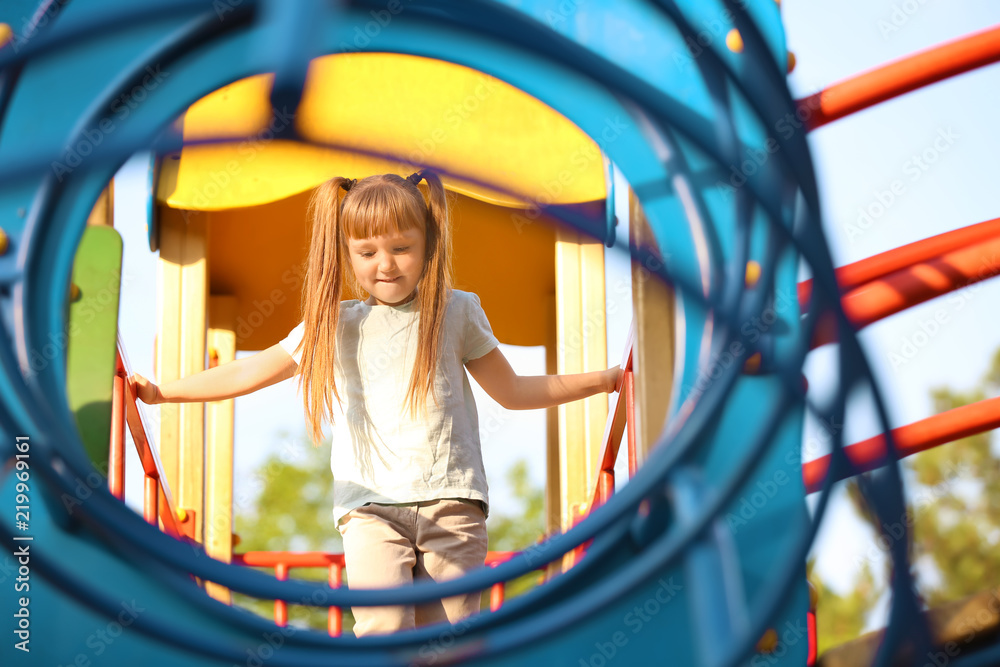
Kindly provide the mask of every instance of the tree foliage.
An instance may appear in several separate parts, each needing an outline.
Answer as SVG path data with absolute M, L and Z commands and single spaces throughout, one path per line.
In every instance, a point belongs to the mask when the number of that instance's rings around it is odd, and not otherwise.
M 816 606 L 817 638 L 818 650 L 820 654 L 827 649 L 858 637 L 864 629 L 868 613 L 882 594 L 881 588 L 877 585 L 869 563 L 865 563 L 855 577 L 851 589 L 843 595 L 839 594 L 815 576 L 812 572 L 812 561 L 807 568 L 816 593 Z
M 544 534 L 545 516 L 544 492 L 542 488 L 534 486 L 531 481 L 527 461 L 519 460 L 511 466 L 506 475 L 507 481 L 514 497 L 520 506 L 520 510 L 514 515 L 493 515 L 488 523 L 490 549 L 494 551 L 515 551 L 524 549 L 536 543 Z
M 970 436 L 911 457 L 908 464 L 919 486 L 912 495 L 911 510 L 914 516 L 913 555 L 917 568 L 919 590 L 927 602 L 933 606 L 980 592 L 999 583 L 1000 563 L 1000 459 L 992 452 L 990 432 Z M 931 393 L 936 413 L 981 401 L 997 394 L 1000 389 L 1000 350 L 998 350 L 989 369 L 977 387 L 967 393 L 939 387 Z
M 240 553 L 252 551 L 319 551 L 342 553 L 342 542 L 333 520 L 333 479 L 329 468 L 330 445 L 328 440 L 320 447 L 313 447 L 306 441 L 296 442 L 287 438 L 281 438 L 286 444 L 281 451 L 270 455 L 242 485 L 254 498 L 243 508 L 239 503 L 235 516 L 235 529 L 241 540 L 235 550 Z M 289 605 L 289 624 L 326 631 L 328 614 L 327 609 Z M 234 603 L 269 619 L 274 617 L 274 603 L 234 593 Z M 290 570 L 290 578 L 317 581 L 328 581 L 328 570 L 321 568 L 297 569 Z M 348 609 L 344 609 L 344 632 L 353 628 L 353 617 Z M 273 569 L 261 568 L 265 572 L 274 575 Z
M 909 528 L 909 546 L 918 594 L 929 608 L 978 593 L 998 584 L 997 575 L 1000 570 L 1000 462 L 991 445 L 991 432 L 972 435 L 904 459 L 907 512 L 896 521 L 883 522 L 882 530 L 854 479 L 847 484 L 848 496 L 859 517 L 870 525 L 885 540 L 902 534 L 900 526 Z M 868 614 L 883 593 L 866 562 L 855 578 L 852 590 L 839 596 L 815 576 L 811 577 L 818 593 L 817 620 L 820 651 L 858 636 L 863 628 Z M 996 396 L 1000 389 L 1000 353 L 998 349 L 983 379 L 968 392 L 940 386 L 931 391 L 934 412 L 939 413 Z
M 513 495 L 521 508 L 513 515 L 493 515 L 488 522 L 489 545 L 490 551 L 519 551 L 529 547 L 538 542 L 544 536 L 545 522 L 545 502 L 543 489 L 533 485 L 530 479 L 528 463 L 519 459 L 508 471 L 506 476 Z M 505 594 L 508 598 L 522 594 L 537 585 L 540 580 L 540 573 L 529 573 L 507 584 Z M 489 597 L 484 593 L 484 608 L 488 608 Z

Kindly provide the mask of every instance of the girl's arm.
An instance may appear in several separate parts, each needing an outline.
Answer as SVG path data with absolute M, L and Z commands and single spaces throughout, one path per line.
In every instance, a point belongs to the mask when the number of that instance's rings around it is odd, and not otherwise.
M 504 408 L 515 410 L 547 408 L 585 398 L 598 393 L 609 393 L 617 390 L 621 374 L 621 367 L 613 367 L 606 370 L 575 374 L 532 376 L 518 376 L 511 367 L 499 348 L 494 348 L 491 352 L 466 364 L 466 368 L 487 393 Z
M 129 381 L 137 397 L 145 403 L 186 402 L 204 402 L 224 400 L 244 395 L 292 377 L 297 369 L 297 363 L 278 343 L 252 356 L 233 361 L 159 386 L 137 374 L 130 376 Z

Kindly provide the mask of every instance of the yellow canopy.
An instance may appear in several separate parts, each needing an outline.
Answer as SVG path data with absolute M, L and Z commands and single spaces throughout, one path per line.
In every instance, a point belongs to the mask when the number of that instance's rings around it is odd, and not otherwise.
M 183 228 L 186 216 L 204 216 L 208 224 L 207 245 L 209 293 L 236 297 L 236 340 L 238 350 L 261 350 L 282 339 L 300 320 L 299 303 L 304 280 L 304 263 L 309 231 L 304 214 L 310 193 L 301 194 L 261 206 L 223 211 L 189 213 L 160 205 L 158 213 L 167 228 Z M 532 221 L 515 211 L 456 194 L 451 204 L 453 224 L 453 263 L 457 288 L 478 293 L 496 335 L 504 343 L 516 345 L 546 345 L 555 334 L 555 229 L 551 220 L 540 217 Z M 176 256 L 161 253 L 161 258 L 176 262 Z M 344 293 L 343 298 L 355 298 L 359 295 Z
M 604 169 L 598 145 L 562 115 L 529 95 L 488 75 L 454 64 L 413 56 L 370 53 L 329 55 L 312 61 L 302 102 L 296 114 L 284 109 L 271 121 L 269 98 L 272 75 L 253 76 L 227 85 L 193 104 L 183 118 L 184 139 L 234 137 L 232 144 L 183 148 L 180 158 L 164 161 L 157 198 L 170 207 L 191 210 L 221 210 L 269 203 L 301 193 L 336 175 L 358 178 L 389 171 L 405 175 L 421 164 L 466 177 L 443 177 L 447 188 L 495 204 L 524 207 L 526 202 L 568 204 L 599 200 L 605 197 Z M 307 139 L 344 148 L 332 149 L 273 139 L 275 129 L 290 122 Z M 372 157 L 370 153 L 395 156 L 391 158 Z

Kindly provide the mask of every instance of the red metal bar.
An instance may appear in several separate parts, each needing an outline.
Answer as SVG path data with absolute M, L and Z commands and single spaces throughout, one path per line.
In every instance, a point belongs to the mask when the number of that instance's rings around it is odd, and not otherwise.
M 252 551 L 243 553 L 233 553 L 232 558 L 232 563 L 253 567 L 265 567 L 276 568 L 279 564 L 283 564 L 287 567 L 328 567 L 334 565 L 345 567 L 344 554 L 335 554 L 315 551 L 305 552 L 275 551 Z
M 150 443 L 143 417 L 136 402 L 136 397 L 129 382 L 124 382 L 125 420 L 130 432 L 146 476 L 154 478 L 158 483 L 158 502 L 156 503 L 159 519 L 163 524 L 163 530 L 175 538 L 181 538 L 182 532 L 176 518 L 176 508 L 160 461 L 155 449 Z M 119 337 L 116 362 L 118 368 L 123 371 L 125 378 L 132 374 Z
M 815 94 L 797 101 L 798 116 L 812 130 L 843 117 L 906 93 L 1000 60 L 1000 26 L 995 26 L 928 49 L 835 84 Z
M 633 370 L 633 361 L 634 349 L 636 338 L 635 321 L 634 318 L 630 325 L 630 329 L 626 339 L 626 345 L 620 367 L 624 370 L 629 371 Z M 622 374 L 616 387 L 616 391 L 621 392 L 624 382 L 624 374 Z
M 113 386 L 110 442 L 109 447 L 109 462 L 108 479 L 110 493 L 120 500 L 124 500 L 125 449 L 125 421 L 124 417 L 125 407 L 125 380 L 123 372 L 118 370 L 113 380 Z
M 624 390 L 626 401 L 627 443 L 628 469 L 630 478 L 634 476 L 638 466 L 636 448 L 635 407 L 635 396 L 633 372 L 629 369 L 624 375 Z
M 808 644 L 807 663 L 807 667 L 812 667 L 816 664 L 817 654 L 817 638 L 816 617 L 814 611 L 808 611 L 807 616 Z
M 846 291 L 911 266 L 929 261 L 947 253 L 992 239 L 1000 237 L 1000 218 L 994 219 L 940 234 L 890 250 L 836 269 L 836 279 L 841 291 Z M 812 278 L 798 284 L 798 296 L 800 304 L 805 307 L 811 298 L 812 286 Z
M 573 567 L 582 560 L 590 544 L 590 540 L 579 545 L 566 554 L 563 561 L 567 569 Z M 574 527 L 589 514 L 591 507 L 573 505 L 571 509 L 573 515 L 571 519 L 570 528 Z
M 328 632 L 330 636 L 339 637 L 342 633 L 342 609 L 339 607 L 331 606 L 328 611 Z M 329 583 L 332 588 L 339 588 L 342 584 L 342 575 L 343 565 L 331 564 L 329 568 Z
M 626 407 L 620 393 L 612 398 L 612 403 L 604 436 L 600 467 L 598 471 L 596 484 L 591 497 L 590 510 L 606 502 L 614 490 L 614 468 L 618 455 L 623 433 L 626 427 Z
M 158 527 L 159 505 L 159 485 L 158 480 L 152 477 L 144 476 L 144 519 L 149 523 Z
M 287 626 L 288 613 L 286 600 L 275 600 L 275 611 L 274 613 L 276 626 L 283 627 Z M 275 574 L 277 579 L 281 581 L 286 581 L 288 577 L 288 564 L 279 562 L 275 567 Z
M 339 588 L 342 584 L 343 570 L 345 566 L 343 554 L 337 554 L 321 552 L 255 551 L 241 554 L 233 553 L 231 562 L 238 565 L 258 567 L 274 567 L 277 580 L 287 580 L 290 567 L 329 567 L 329 583 L 332 588 Z M 330 606 L 328 618 L 328 631 L 331 636 L 340 636 L 342 632 L 342 608 Z M 485 566 L 494 567 L 513 558 L 519 552 L 501 551 L 492 551 L 487 554 Z M 496 610 L 505 600 L 505 582 L 499 582 L 491 588 L 491 610 Z M 287 623 L 287 602 L 275 600 L 275 623 L 283 628 Z
M 841 299 L 845 313 L 857 330 L 867 325 L 920 303 L 1000 274 L 1000 237 L 988 239 L 970 246 L 953 251 L 889 274 L 847 292 Z M 832 319 L 828 318 L 818 323 L 813 345 L 817 346 L 836 340 L 836 331 Z
M 485 563 L 488 566 L 495 566 L 508 561 L 515 556 L 519 552 L 503 551 L 496 552 L 492 551 L 487 553 L 487 557 Z
M 615 467 L 623 435 L 627 424 L 631 425 L 631 421 L 627 418 L 627 389 L 631 380 L 633 352 L 635 337 L 635 324 L 633 320 L 628 336 L 621 364 L 623 371 L 616 386 L 617 395 L 613 397 L 605 432 L 602 440 L 603 444 L 600 466 L 589 506 L 585 510 L 584 515 L 603 504 L 613 495 L 615 488 Z M 630 450 L 630 457 L 634 457 L 634 447 Z M 630 458 L 630 475 L 632 468 L 632 458 Z M 623 401 L 623 393 L 626 397 Z
M 908 456 L 956 440 L 1000 427 L 1000 396 L 950 410 L 896 429 L 891 429 L 899 458 Z M 884 435 L 879 435 L 845 447 L 844 451 L 854 467 L 853 474 L 869 471 L 885 465 L 887 452 Z M 807 493 L 813 493 L 821 489 L 830 465 L 830 455 L 825 455 L 803 464 L 803 478 Z
M 505 588 L 506 582 L 498 582 L 491 587 L 490 596 L 490 610 L 494 612 L 501 608 L 505 600 Z M 495 567 L 501 563 L 510 559 L 515 554 L 512 552 L 498 552 L 491 560 L 488 556 L 486 564 L 491 567 Z
M 602 505 L 607 502 L 614 493 L 615 489 L 615 473 L 613 469 L 611 470 L 602 470 L 598 472 L 597 491 L 595 500 L 595 504 Z
M 808 642 L 807 667 L 813 667 L 816 662 L 818 650 L 818 637 L 815 612 L 818 600 L 818 591 L 811 581 L 806 580 L 809 596 L 809 606 L 807 614 Z
M 159 523 L 162 524 L 162 530 L 173 537 L 180 539 L 184 533 L 175 513 L 172 509 L 172 501 L 169 494 L 169 488 L 165 483 L 160 483 L 159 478 L 153 478 L 157 480 L 158 496 L 158 501 L 157 508 Z
M 500 609 L 504 602 L 505 594 L 505 582 L 498 582 L 491 587 L 490 602 L 490 610 L 495 612 Z
M 626 406 L 620 393 L 613 397 L 605 432 L 602 440 L 603 446 L 599 470 L 613 471 L 616 463 L 621 441 L 626 425 Z
M 334 565 L 345 567 L 344 555 L 340 553 L 331 553 L 315 551 L 307 552 L 273 551 L 251 551 L 243 553 L 233 553 L 231 560 L 232 564 L 254 567 L 267 567 L 276 568 L 279 564 L 283 564 L 290 568 L 327 567 Z M 492 566 L 507 562 L 520 552 L 511 551 L 489 551 L 484 565 Z

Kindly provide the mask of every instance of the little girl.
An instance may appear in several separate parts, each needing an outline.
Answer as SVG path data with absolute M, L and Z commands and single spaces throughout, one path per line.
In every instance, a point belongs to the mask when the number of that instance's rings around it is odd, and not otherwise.
M 546 408 L 616 389 L 621 369 L 557 376 L 517 376 L 500 350 L 477 295 L 452 289 L 447 198 L 439 177 L 427 170 L 404 178 L 390 173 L 361 180 L 334 178 L 318 187 L 311 200 L 312 236 L 302 300 L 303 320 L 284 340 L 259 353 L 159 386 L 136 374 L 130 379 L 140 400 L 148 403 L 221 400 L 243 395 L 297 375 L 312 443 L 320 444 L 323 423 L 332 423 L 331 467 L 334 475 L 334 518 L 342 535 L 349 585 L 353 588 L 382 588 L 409 584 L 416 578 L 451 579 L 483 565 L 487 551 L 488 490 L 481 451 L 476 407 L 465 368 L 492 398 L 509 410 Z M 417 606 L 354 608 L 356 635 L 379 634 L 445 620 L 453 623 L 479 610 L 479 592 Z M 341 301 L 345 273 L 367 299 Z M 427 180 L 427 201 L 417 185 Z

